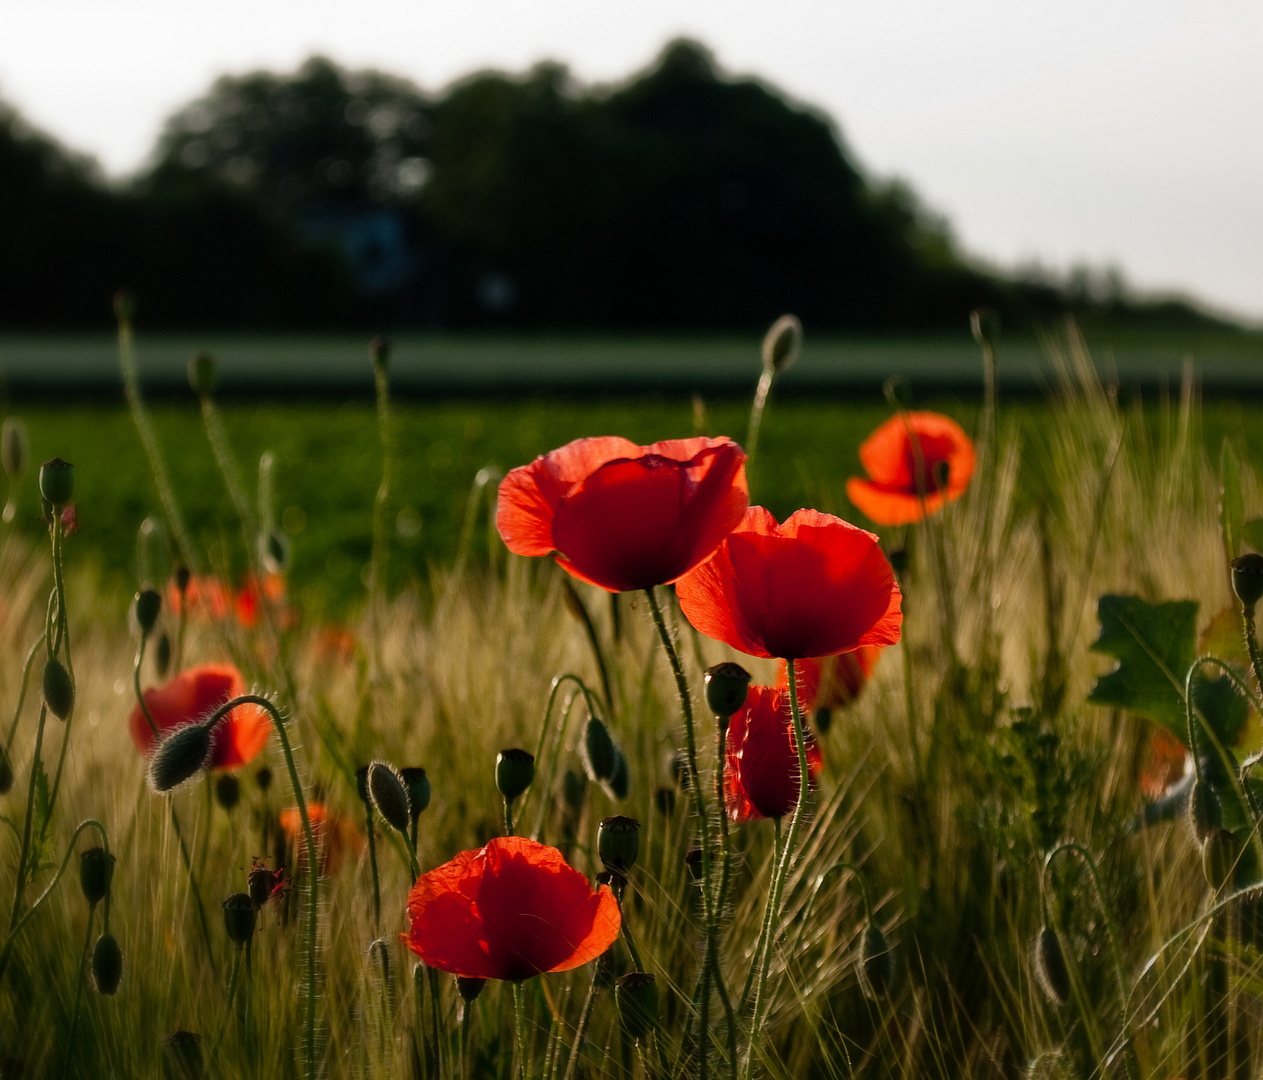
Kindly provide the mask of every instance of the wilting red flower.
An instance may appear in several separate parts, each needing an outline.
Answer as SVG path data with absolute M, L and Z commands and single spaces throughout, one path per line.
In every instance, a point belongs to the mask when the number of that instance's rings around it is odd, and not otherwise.
M 508 549 L 522 556 L 555 555 L 559 564 L 575 577 L 614 592 L 643 589 L 675 581 L 709 557 L 722 539 L 739 523 L 748 503 L 743 450 L 728 438 L 691 438 L 639 446 L 618 436 L 579 439 L 510 472 L 500 484 L 496 525 Z
M 410 891 L 407 904 L 409 929 L 402 937 L 412 951 L 429 965 L 462 977 L 519 981 L 544 972 L 559 972 L 579 967 L 604 953 L 617 937 L 621 923 L 619 906 L 607 884 L 594 891 L 585 877 L 569 866 L 558 850 L 521 836 L 492 839 L 484 848 L 462 852 L 451 861 L 421 876 Z
M 714 557 L 680 580 L 676 590 L 683 612 L 696 629 L 752 656 L 794 659 L 827 656 L 871 645 L 884 646 L 898 642 L 901 624 L 900 591 L 875 536 L 835 517 L 812 510 L 798 510 L 780 526 L 768 510 L 752 506 L 739 526 L 721 543 Z
M 182 602 L 187 604 L 187 615 L 196 616 L 218 620 L 224 618 L 229 612 L 232 602 L 232 590 L 220 579 L 212 575 L 202 575 L 190 577 Z M 172 613 L 179 616 L 182 604 L 181 595 L 175 581 L 170 581 L 167 591 L 167 604 Z
M 960 497 L 966 489 L 974 471 L 975 455 L 973 444 L 960 426 L 949 417 L 933 412 L 912 412 L 894 416 L 877 428 L 859 447 L 859 457 L 869 479 L 849 478 L 846 492 L 853 504 L 872 521 L 884 525 L 900 525 L 916 522 Z M 923 474 L 918 478 L 917 451 L 912 438 L 919 446 L 923 464 Z
M 142 696 L 160 735 L 187 723 L 203 719 L 226 702 L 247 692 L 242 675 L 234 666 L 225 664 L 205 664 L 187 669 L 161 687 L 146 690 Z M 214 728 L 210 768 L 231 769 L 250 763 L 263 747 L 270 733 L 270 719 L 262 708 L 253 704 L 245 704 L 237 707 Z M 129 729 L 135 745 L 145 755 L 151 754 L 156 739 L 139 703 L 130 714 Z
M 354 825 L 319 802 L 313 800 L 307 803 L 308 817 L 312 827 L 313 837 L 319 854 L 322 875 L 335 872 L 345 853 L 357 854 L 364 846 L 364 840 Z M 303 867 L 306 862 L 306 843 L 299 810 L 294 807 L 282 810 L 278 816 L 279 825 L 285 834 L 298 866 Z
M 792 724 L 788 691 L 778 687 L 751 686 L 744 706 L 730 719 L 726 743 L 725 804 L 729 819 L 738 823 L 760 818 L 781 817 L 795 808 L 799 791 L 799 766 Z M 822 770 L 822 758 L 814 738 L 807 732 L 806 741 L 809 775 L 812 779 Z
M 845 706 L 856 700 L 872 673 L 884 647 L 869 645 L 849 652 L 827 657 L 801 659 L 796 664 L 796 670 L 800 707 L 807 710 Z M 788 691 L 788 664 L 781 664 L 777 686 Z

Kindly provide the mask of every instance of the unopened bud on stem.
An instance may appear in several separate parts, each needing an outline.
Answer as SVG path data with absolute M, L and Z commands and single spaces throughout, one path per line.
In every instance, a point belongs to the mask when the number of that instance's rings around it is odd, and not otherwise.
M 402 778 L 392 765 L 379 760 L 369 766 L 367 778 L 368 791 L 374 806 L 385 821 L 399 832 L 406 834 L 412 819 L 408 792 Z

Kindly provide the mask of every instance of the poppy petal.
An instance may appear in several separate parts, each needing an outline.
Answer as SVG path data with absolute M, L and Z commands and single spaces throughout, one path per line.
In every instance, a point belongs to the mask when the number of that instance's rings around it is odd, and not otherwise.
M 961 496 L 967 488 L 975 467 L 975 452 L 972 442 L 959 425 L 949 417 L 934 412 L 913 412 L 894 416 L 878 427 L 859 447 L 860 460 L 869 478 L 868 482 L 857 477 L 847 481 L 848 496 L 856 507 L 873 521 L 885 525 L 901 525 L 915 522 Z M 941 483 L 940 469 L 946 469 L 946 484 Z
M 486 944 L 487 933 L 472 898 L 482 877 L 484 861 L 481 850 L 461 852 L 451 861 L 420 877 L 409 894 L 407 904 L 409 929 L 402 937 L 410 949 L 429 965 L 462 977 L 484 979 L 500 977 L 495 961 L 488 955 Z

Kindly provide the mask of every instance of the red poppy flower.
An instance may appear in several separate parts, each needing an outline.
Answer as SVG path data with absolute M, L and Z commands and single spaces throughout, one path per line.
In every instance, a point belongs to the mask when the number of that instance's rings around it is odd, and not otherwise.
M 232 591 L 222 580 L 212 575 L 190 577 L 183 600 L 188 606 L 187 615 L 219 620 L 227 616 L 232 600 Z M 167 591 L 167 605 L 177 617 L 181 613 L 182 598 L 175 581 L 170 581 Z
M 509 472 L 499 487 L 497 526 L 508 549 L 523 556 L 555 555 L 560 565 L 573 576 L 613 592 L 644 589 L 674 581 L 707 559 L 722 539 L 739 523 L 748 503 L 743 451 L 729 439 L 691 438 L 640 446 L 618 437 L 582 438 Z
M 916 522 L 960 497 L 966 489 L 974 471 L 975 453 L 972 442 L 957 423 L 948 417 L 934 412 L 912 412 L 894 416 L 877 428 L 859 447 L 859 457 L 869 479 L 849 478 L 846 492 L 853 504 L 872 521 L 882 525 L 900 525 Z M 924 468 L 919 485 L 917 453 L 913 438 L 919 446 Z
M 730 719 L 726 744 L 725 805 L 730 820 L 740 823 L 759 818 L 781 817 L 795 808 L 799 790 L 799 766 L 790 710 L 790 699 L 787 690 L 773 687 L 751 686 L 745 705 Z M 823 768 L 818 746 L 808 731 L 807 748 L 809 774 L 813 779 Z
M 430 966 L 467 978 L 519 981 L 544 972 L 559 972 L 579 967 L 604 953 L 618 936 L 621 920 L 618 904 L 607 884 L 594 892 L 585 877 L 566 863 L 559 850 L 520 836 L 492 839 L 484 848 L 462 852 L 453 860 L 419 877 L 406 902 L 410 929 L 402 936 L 408 947 Z
M 313 836 L 319 854 L 322 874 L 331 874 L 336 870 L 346 853 L 358 854 L 364 846 L 364 840 L 354 825 L 319 802 L 313 800 L 307 803 L 308 818 L 311 824 Z M 278 822 L 287 839 L 289 848 L 293 851 L 296 863 L 300 868 L 306 864 L 306 843 L 300 814 L 297 806 L 279 811 Z
M 252 629 L 257 625 L 259 616 L 259 606 L 265 600 L 276 606 L 285 598 L 285 578 L 277 574 L 268 574 L 261 583 L 255 575 L 248 575 L 236 596 L 235 603 L 237 620 L 243 628 Z
M 793 659 L 827 656 L 871 645 L 884 646 L 899 641 L 901 593 L 875 536 L 831 515 L 800 509 L 780 525 L 766 508 L 751 506 L 741 524 L 721 544 L 713 558 L 680 580 L 676 590 L 684 614 L 698 630 L 752 656 Z
M 187 669 L 161 687 L 145 690 L 143 697 L 150 715 L 160 734 L 187 723 L 203 719 L 224 703 L 247 692 L 242 675 L 233 665 L 206 664 Z M 260 706 L 245 704 L 237 707 L 214 727 L 210 768 L 231 769 L 250 763 L 263 747 L 270 733 L 270 719 Z M 129 729 L 135 745 L 145 756 L 152 752 L 156 737 L 138 703 L 129 717 Z
M 828 657 L 801 659 L 796 664 L 800 707 L 807 710 L 845 706 L 856 700 L 870 677 L 883 650 L 881 646 L 864 646 L 849 652 Z M 788 690 L 788 665 L 781 664 L 777 687 Z

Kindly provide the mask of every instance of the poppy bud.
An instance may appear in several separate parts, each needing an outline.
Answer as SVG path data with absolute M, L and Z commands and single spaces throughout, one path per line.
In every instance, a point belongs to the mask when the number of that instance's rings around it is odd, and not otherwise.
M 876 924 L 869 922 L 862 931 L 857 967 L 861 986 L 868 997 L 875 1000 L 887 996 L 894 981 L 895 971 L 893 954 L 885 936 Z
M 0 745 L 0 795 L 5 794 L 12 788 L 14 777 L 13 771 L 8 752 L 7 747 Z
M 268 767 L 263 765 L 255 774 L 255 780 L 261 792 L 266 794 L 272 781 L 272 770 Z
M 159 743 L 150 762 L 149 775 L 150 786 L 158 793 L 170 791 L 195 775 L 208 761 L 212 747 L 212 734 L 209 728 L 201 724 L 189 724 L 177 729 Z
M 590 779 L 598 781 L 608 780 L 614 773 L 616 749 L 605 725 L 597 717 L 590 717 L 585 730 L 583 753 L 585 768 Z
M 54 658 L 46 662 L 43 673 L 43 696 L 49 710 L 59 719 L 66 720 L 73 709 L 75 693 L 71 679 L 66 669 L 58 659 Z
M 598 832 L 598 853 L 602 863 L 607 869 L 625 876 L 635 864 L 638 855 L 640 822 L 627 816 L 612 816 L 601 820 Z
M 204 1063 L 200 1035 L 187 1031 L 179 1030 L 163 1038 L 163 1062 L 164 1080 L 202 1080 L 205 1074 Z
M 1218 797 L 1209 783 L 1203 780 L 1195 780 L 1189 791 L 1186 810 L 1188 823 L 1195 840 L 1199 844 L 1222 826 L 1222 809 Z
M 534 756 L 522 749 L 515 748 L 502 751 L 497 758 L 495 776 L 497 788 L 506 801 L 511 802 L 525 792 L 534 779 Z
M 615 979 L 615 1001 L 623 1028 L 628 1037 L 634 1040 L 642 1039 L 657 1027 L 659 1008 L 659 997 L 655 976 L 646 972 L 633 972 Z
M 123 963 L 123 957 L 120 947 L 112 934 L 104 933 L 98 939 L 93 951 L 91 966 L 94 983 L 99 993 L 112 996 L 117 990 L 121 979 Z
M 1033 948 L 1032 961 L 1036 978 L 1047 997 L 1055 1005 L 1063 1005 L 1069 1000 L 1071 993 L 1071 979 L 1060 942 L 1055 932 L 1045 925 L 1039 932 Z
M 751 675 L 743 668 L 734 662 L 725 662 L 706 669 L 704 676 L 705 693 L 708 706 L 713 714 L 725 722 L 743 706 L 747 698 Z
M 222 903 L 225 928 L 230 939 L 235 945 L 240 946 L 249 941 L 254 931 L 257 917 L 257 908 L 252 897 L 245 893 L 236 893 Z
M 563 798 L 567 807 L 576 813 L 581 810 L 585 798 L 588 778 L 584 775 L 568 768 L 563 776 L 562 788 L 563 792 Z
M 152 630 L 160 614 L 162 601 L 159 593 L 152 589 L 144 589 L 136 594 L 134 604 L 134 611 L 137 623 L 143 635 L 148 635 Z
M 777 372 L 785 370 L 797 359 L 802 344 L 802 326 L 797 317 L 788 314 L 781 317 L 770 327 L 765 336 L 762 347 L 763 366 Z
M 6 475 L 11 482 L 19 479 L 25 471 L 29 453 L 29 445 L 25 426 L 22 421 L 14 417 L 5 418 L 3 426 L 0 430 L 0 462 Z
M 479 997 L 483 990 L 487 980 L 457 976 L 456 981 L 458 992 L 464 1002 L 471 1003 Z
M 1208 884 L 1215 891 L 1222 889 L 1231 878 L 1236 865 L 1238 850 L 1237 840 L 1234 833 L 1221 828 L 1213 831 L 1203 841 L 1201 850 L 1203 871 Z
M 182 596 L 186 593 L 191 580 L 191 573 L 188 567 L 180 564 L 176 569 L 174 575 L 176 585 L 178 593 Z
M 401 833 L 407 832 L 412 819 L 407 789 L 402 778 L 392 765 L 379 760 L 372 763 L 368 770 L 368 790 L 374 806 L 385 821 Z
M 95 905 L 108 895 L 115 859 L 114 855 L 107 855 L 102 847 L 94 847 L 81 852 L 80 875 L 81 887 L 85 897 L 90 905 Z
M 1231 579 L 1234 592 L 1244 608 L 1250 612 L 1263 596 L 1263 554 L 1249 553 L 1233 559 L 1231 566 Z
M 630 776 L 628 762 L 622 751 L 616 748 L 616 754 L 614 770 L 608 781 L 604 786 L 612 798 L 621 801 L 628 796 L 630 784 Z
M 47 461 L 41 466 L 39 474 L 39 486 L 42 497 L 55 508 L 59 508 L 69 502 L 73 494 L 74 482 L 74 471 L 72 465 L 59 458 L 54 458 Z
M 388 339 L 382 335 L 377 335 L 369 342 L 369 353 L 375 369 L 384 374 L 388 365 L 391 347 Z
M 215 787 L 216 799 L 224 810 L 230 811 L 237 805 L 240 795 L 240 786 L 238 778 L 234 775 L 226 773 L 217 778 Z
M 415 822 L 428 807 L 431 796 L 430 784 L 424 768 L 416 767 L 408 767 L 401 770 L 401 776 L 407 791 L 412 820 Z
M 664 816 L 669 817 L 674 813 L 675 805 L 675 793 L 673 789 L 665 786 L 657 789 L 655 793 L 655 804 L 658 811 Z
M 165 678 L 169 669 L 172 656 L 172 648 L 170 636 L 164 631 L 159 637 L 155 649 L 153 662 L 157 674 L 160 679 Z
M 981 307 L 970 312 L 970 322 L 971 332 L 977 344 L 981 346 L 994 348 L 999 339 L 1000 333 L 1000 317 L 996 311 L 988 307 Z
M 188 362 L 188 377 L 191 388 L 199 397 L 204 398 L 209 396 L 214 392 L 216 381 L 216 374 L 214 358 L 208 352 L 200 351 L 191 356 Z

